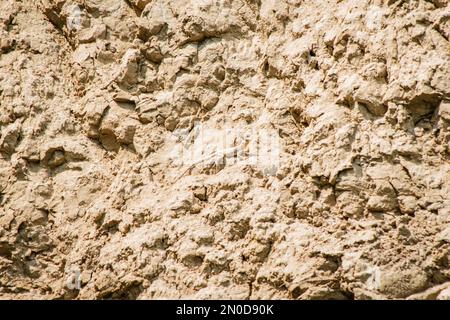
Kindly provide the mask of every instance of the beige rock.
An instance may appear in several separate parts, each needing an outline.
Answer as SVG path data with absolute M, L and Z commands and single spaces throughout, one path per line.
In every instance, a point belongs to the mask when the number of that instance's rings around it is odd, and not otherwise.
M 443 119 L 447 121 L 450 121 L 450 102 L 446 101 L 442 101 L 440 104 L 439 109 L 439 116 Z
M 439 299 L 446 296 L 446 293 L 450 287 L 450 283 L 443 283 L 445 284 L 438 285 L 419 293 L 412 295 L 407 298 L 409 300 L 434 300 Z M 445 297 L 444 299 L 441 300 L 445 300 Z
M 399 206 L 400 210 L 402 213 L 411 214 L 415 212 L 416 209 L 417 211 L 417 201 L 415 197 L 413 196 L 401 196 L 398 198 L 399 202 Z
M 4 0 L 0 2 L 0 271 L 0 299 L 448 299 L 450 199 L 449 129 L 450 67 L 448 1 L 362 1 L 128 0 L 24 1 Z M 67 280 L 79 279 L 80 289 L 67 284 Z
M 447 287 L 447 288 L 441 291 L 437 297 L 437 300 L 450 300 L 450 288 Z
M 428 278 L 425 272 L 417 268 L 413 268 L 406 270 L 382 271 L 381 273 L 379 286 L 378 290 L 382 293 L 392 297 L 404 298 L 410 295 L 426 289 L 428 282 Z

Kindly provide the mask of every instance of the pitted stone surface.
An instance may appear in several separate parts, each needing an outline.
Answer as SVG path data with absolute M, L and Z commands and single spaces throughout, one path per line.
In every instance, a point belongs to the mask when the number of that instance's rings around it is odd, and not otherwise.
M 448 1 L 336 0 L 305 1 L 301 0 L 52 0 L 28 1 L 2 0 L 0 4 L 0 299 L 180 299 L 450 299 L 450 5 Z M 268 146 L 266 152 L 277 157 L 258 162 L 259 153 L 251 153 L 253 145 Z M 193 152 L 189 163 L 177 151 L 193 151 L 201 139 L 205 150 L 200 156 Z M 276 134 L 278 150 L 264 142 L 262 133 Z M 223 135 L 232 138 L 234 145 L 215 148 Z M 230 161 L 243 149 L 249 162 Z M 201 135 L 199 125 L 210 134 Z

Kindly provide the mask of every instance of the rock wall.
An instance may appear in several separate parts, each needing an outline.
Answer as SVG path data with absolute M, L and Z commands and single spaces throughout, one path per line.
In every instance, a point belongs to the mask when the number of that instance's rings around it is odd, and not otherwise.
M 211 299 L 450 299 L 450 5 L 448 0 L 59 0 L 24 1 L 4 0 L 0 1 L 0 299 L 155 299 L 166 298 Z

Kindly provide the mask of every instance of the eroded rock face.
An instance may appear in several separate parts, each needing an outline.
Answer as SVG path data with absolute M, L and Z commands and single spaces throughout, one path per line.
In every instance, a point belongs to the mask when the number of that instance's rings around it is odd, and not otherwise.
M 276 299 L 448 299 L 450 278 L 450 6 L 448 1 L 418 1 L 184 0 L 59 0 L 23 1 L 5 0 L 0 2 L 0 298 L 131 299 L 179 298 Z

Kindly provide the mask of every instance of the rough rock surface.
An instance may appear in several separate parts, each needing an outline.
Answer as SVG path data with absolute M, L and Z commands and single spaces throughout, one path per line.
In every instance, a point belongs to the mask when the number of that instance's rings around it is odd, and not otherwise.
M 103 299 L 217 298 L 240 299 L 450 299 L 450 6 L 447 0 L 50 0 L 32 1 L 4 0 L 0 2 L 0 299 Z M 183 130 L 192 133 L 196 123 L 217 131 L 227 125 L 277 132 L 282 148 L 274 171 L 265 164 L 216 162 L 213 153 L 189 166 L 166 155 L 180 144 L 172 138 Z

